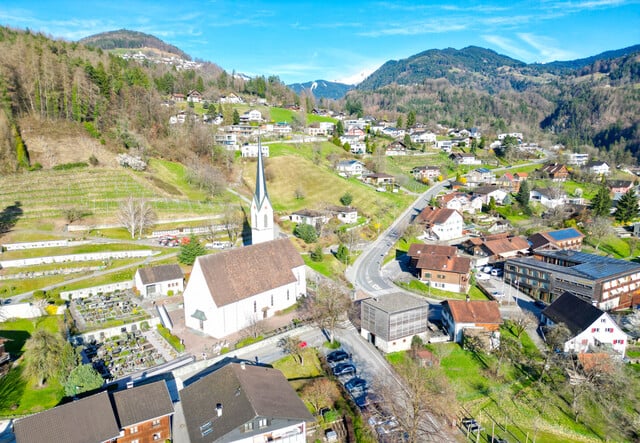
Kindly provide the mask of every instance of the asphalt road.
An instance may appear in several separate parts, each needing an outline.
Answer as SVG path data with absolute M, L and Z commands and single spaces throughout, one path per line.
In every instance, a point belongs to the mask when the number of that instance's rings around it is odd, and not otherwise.
M 418 197 L 410 207 L 406 210 L 393 222 L 389 228 L 374 241 L 366 247 L 354 263 L 347 271 L 346 275 L 356 289 L 363 291 L 373 296 L 396 291 L 397 287 L 380 273 L 380 269 L 384 257 L 402 235 L 404 231 L 416 215 L 426 207 L 431 199 L 445 188 L 449 182 L 445 181 L 436 184 Z

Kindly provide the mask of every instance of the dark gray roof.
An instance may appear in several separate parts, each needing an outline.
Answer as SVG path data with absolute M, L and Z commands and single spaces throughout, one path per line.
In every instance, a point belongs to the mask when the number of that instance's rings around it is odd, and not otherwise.
M 59 406 L 49 410 L 19 419 L 13 424 L 17 443 L 41 443 L 46 441 L 63 443 L 71 443 L 104 442 L 119 437 L 120 429 L 116 421 L 107 390 L 101 393 Z
M 599 318 L 604 314 L 604 312 L 586 301 L 569 292 L 565 292 L 551 304 L 542 311 L 542 314 L 557 324 L 564 323 L 571 332 L 575 335 L 579 334 L 589 327 Z
M 593 279 L 607 278 L 618 274 L 636 271 L 640 271 L 640 264 L 623 260 L 575 251 L 569 250 L 558 250 L 556 251 L 537 251 L 536 254 L 542 256 L 562 260 L 573 263 L 573 266 L 562 268 L 570 271 L 576 275 Z
M 184 278 L 181 268 L 176 264 L 169 264 L 167 265 L 163 265 L 138 269 L 141 280 L 144 285 L 180 279 Z
M 314 419 L 282 373 L 278 370 L 272 368 L 247 364 L 231 363 L 209 374 L 180 390 L 180 396 L 191 443 L 213 442 L 246 423 L 258 417 L 310 421 Z M 219 403 L 222 407 L 222 413 L 219 418 L 215 409 Z M 204 437 L 202 429 L 211 429 Z
M 160 381 L 135 387 L 114 393 L 113 398 L 116 409 L 119 422 L 122 427 L 126 427 L 150 420 L 168 415 L 173 414 L 174 410 L 173 406 L 165 381 Z
M 428 308 L 429 303 L 423 298 L 418 297 L 403 293 L 391 293 L 363 300 L 363 304 L 369 305 L 390 314 L 400 312 L 426 307 Z

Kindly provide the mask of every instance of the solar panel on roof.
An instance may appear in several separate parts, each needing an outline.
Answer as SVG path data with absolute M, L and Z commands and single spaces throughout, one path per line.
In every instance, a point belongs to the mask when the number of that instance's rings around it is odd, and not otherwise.
M 578 231 L 573 228 L 568 228 L 566 229 L 548 232 L 547 234 L 553 238 L 554 240 L 559 241 L 565 240 L 571 238 L 579 237 L 581 235 Z

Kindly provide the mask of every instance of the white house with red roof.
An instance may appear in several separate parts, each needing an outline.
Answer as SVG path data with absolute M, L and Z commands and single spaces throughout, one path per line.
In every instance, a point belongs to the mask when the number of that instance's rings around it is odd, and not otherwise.
M 444 208 L 437 208 L 428 206 L 417 217 L 419 223 L 424 223 L 426 233 L 431 236 L 443 241 L 462 237 L 464 221 L 462 215 L 456 210 Z

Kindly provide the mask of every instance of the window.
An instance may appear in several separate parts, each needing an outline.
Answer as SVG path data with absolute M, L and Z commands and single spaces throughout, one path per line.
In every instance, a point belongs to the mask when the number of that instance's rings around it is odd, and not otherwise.
M 160 440 L 161 436 L 161 433 L 155 433 L 153 434 L 153 438 L 154 442 L 156 440 Z
M 266 418 L 260 418 L 258 421 L 258 426 L 261 428 L 266 427 L 268 423 Z
M 244 424 L 244 432 L 248 432 L 253 430 L 254 428 L 254 423 L 252 422 L 248 422 Z
M 614 329 L 612 328 L 605 328 L 605 332 L 613 333 L 614 331 Z
M 132 439 L 131 443 L 139 443 L 139 440 L 137 439 L 133 440 Z
M 265 228 L 268 227 L 268 215 L 266 214 L 264 214 L 264 226 Z
M 601 320 L 601 323 L 605 323 L 606 321 L 605 317 L 604 319 L 603 317 Z
M 289 289 L 287 289 L 287 297 L 286 298 L 288 302 L 290 296 Z
M 253 303 L 253 310 L 255 314 L 257 311 L 257 303 L 255 300 Z
M 138 427 L 136 426 L 130 428 L 130 433 L 133 434 L 137 433 L 138 431 Z
M 160 425 L 160 419 L 155 419 L 154 421 L 153 419 L 152 426 L 156 426 Z
M 273 293 L 270 297 L 270 303 L 272 307 L 274 304 L 274 298 Z

